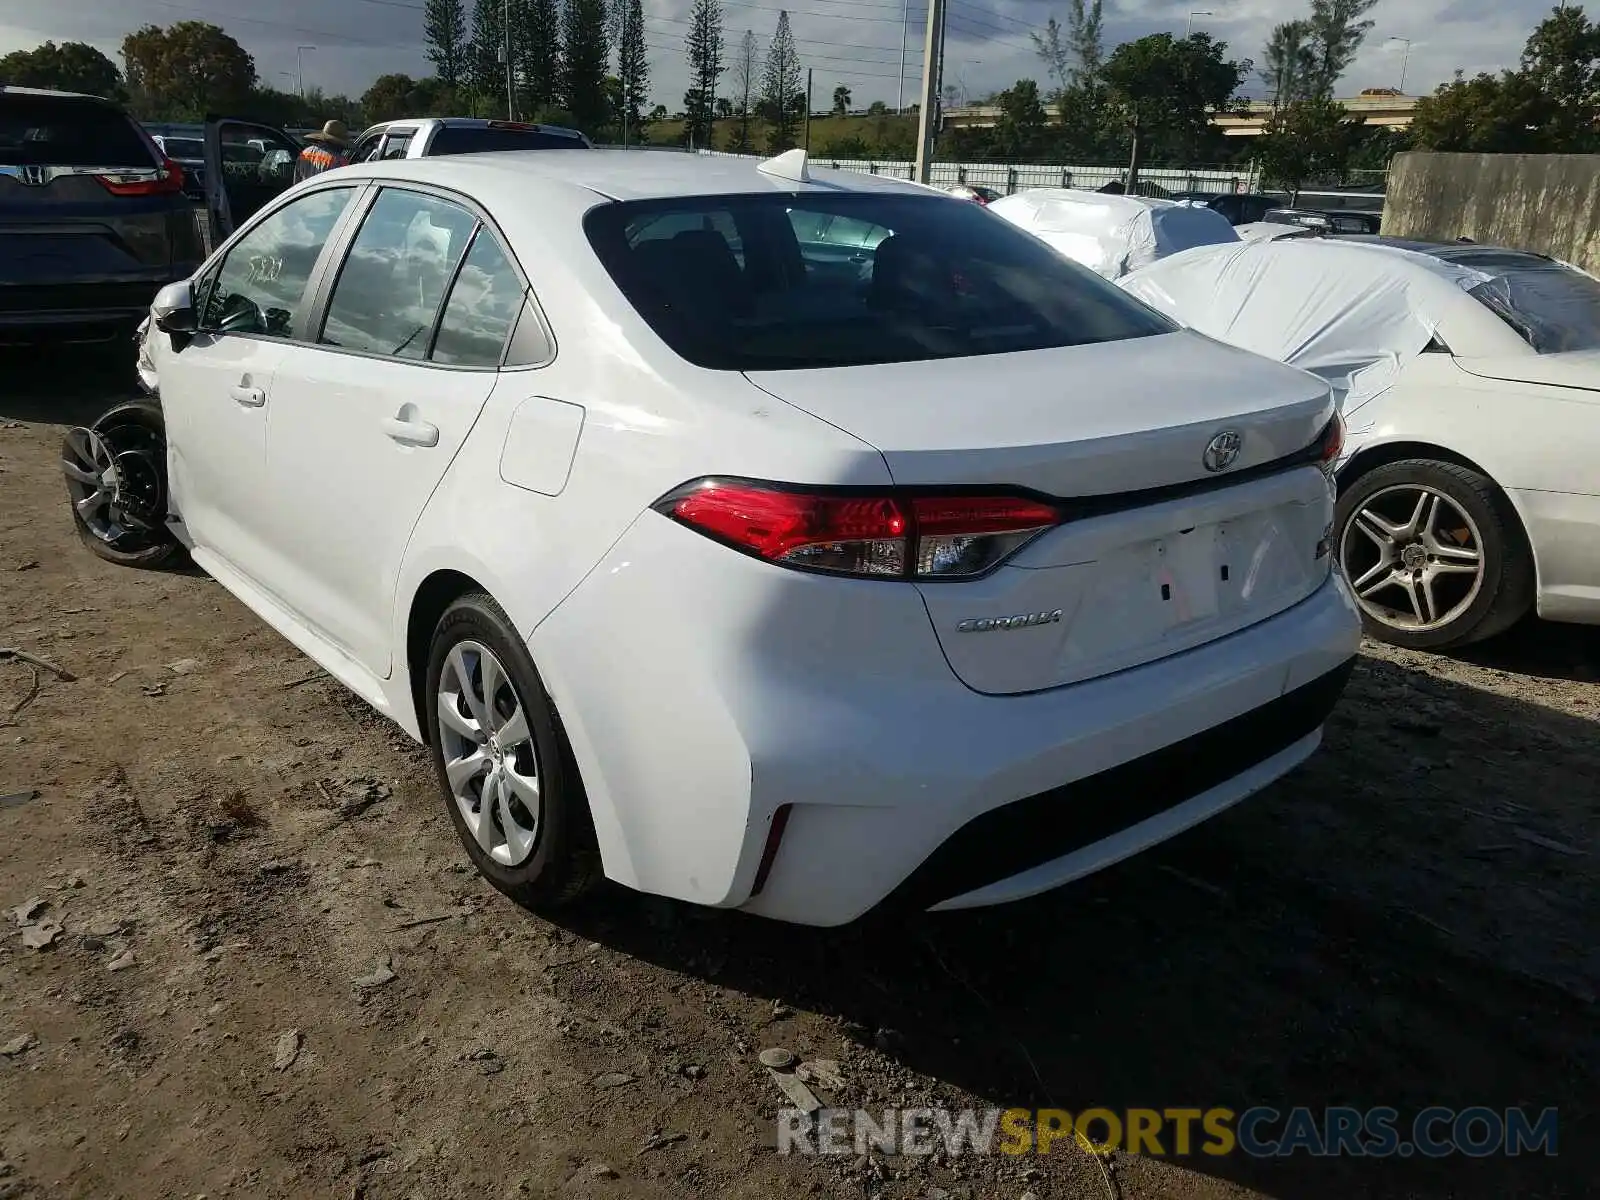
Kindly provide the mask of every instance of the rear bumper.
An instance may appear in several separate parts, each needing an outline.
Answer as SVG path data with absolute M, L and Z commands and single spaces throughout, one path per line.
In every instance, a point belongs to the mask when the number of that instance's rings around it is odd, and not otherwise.
M 921 907 L 993 903 L 1045 890 L 1178 831 L 1265 785 L 1311 753 L 1359 643 L 1359 620 L 1345 585 L 1336 575 L 1303 602 L 1238 633 L 1137 668 L 1032 695 L 987 697 L 954 678 L 914 589 L 796 575 L 737 554 L 649 514 L 631 529 L 593 573 L 530 637 L 531 650 L 561 713 L 588 791 L 607 875 L 638 889 L 817 926 L 845 924 L 888 899 Z M 775 812 L 789 805 L 787 825 L 763 889 L 751 895 Z
M 0 336 L 28 331 L 48 331 L 99 326 L 136 325 L 147 313 L 156 294 L 169 283 L 189 277 L 194 265 L 187 264 L 137 277 L 58 283 L 0 284 Z
M 1510 495 L 1526 525 L 1536 563 L 1538 580 L 1537 613 L 1546 620 L 1600 625 L 1600 496 L 1513 488 Z

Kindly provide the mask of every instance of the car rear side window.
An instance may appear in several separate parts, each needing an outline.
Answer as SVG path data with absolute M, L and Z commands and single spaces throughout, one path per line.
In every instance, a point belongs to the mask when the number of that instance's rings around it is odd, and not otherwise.
M 458 205 L 431 195 L 390 188 L 383 190 L 367 214 L 338 275 L 320 341 L 346 350 L 418 360 L 424 358 L 442 299 L 476 225 L 476 218 Z
M 148 169 L 156 165 L 152 149 L 125 115 L 112 106 L 92 101 L 29 96 L 0 92 L 0 165 L 19 166 L 35 165 L 129 167 Z
M 994 354 L 1126 339 L 1171 332 L 1176 326 L 1115 286 L 1058 255 L 1044 243 L 973 204 L 936 196 L 809 191 L 791 194 L 735 195 L 605 204 L 588 212 L 584 229 L 601 262 L 640 315 L 679 355 L 703 367 L 732 370 L 797 369 Z
M 1473 288 L 1470 294 L 1518 333 L 1539 354 L 1549 354 L 1600 349 L 1600 279 L 1555 263 L 1530 269 L 1510 269 Z
M 202 301 L 201 328 L 243 335 L 294 336 L 306 283 L 352 193 L 352 188 L 331 188 L 312 193 L 282 207 L 244 235 L 227 253 L 214 284 L 210 284 Z
M 522 282 L 496 238 L 486 229 L 480 229 L 452 286 L 431 356 L 433 361 L 457 366 L 498 367 L 509 335 L 526 294 Z
M 535 129 L 445 126 L 436 133 L 427 151 L 433 156 L 471 153 L 555 149 L 588 149 L 586 143 L 577 136 Z

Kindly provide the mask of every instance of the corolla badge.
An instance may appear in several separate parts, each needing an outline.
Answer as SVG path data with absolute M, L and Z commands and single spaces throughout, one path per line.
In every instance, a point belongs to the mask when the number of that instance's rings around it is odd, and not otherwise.
M 958 633 L 1014 630 L 1061 622 L 1064 610 L 1056 609 L 1048 611 L 990 618 L 973 618 L 960 621 L 956 627 Z
M 1202 456 L 1202 462 L 1205 469 L 1213 473 L 1223 471 L 1232 465 L 1238 457 L 1242 448 L 1242 434 L 1233 430 L 1226 430 L 1215 435 L 1206 446 Z

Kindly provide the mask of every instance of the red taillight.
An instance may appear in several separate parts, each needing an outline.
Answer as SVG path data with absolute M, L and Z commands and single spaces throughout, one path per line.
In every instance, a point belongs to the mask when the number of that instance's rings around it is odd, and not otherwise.
M 698 531 L 751 554 L 784 565 L 834 573 L 877 578 L 969 578 L 986 572 L 1061 518 L 1056 509 L 1039 501 L 1006 495 L 918 495 L 809 491 L 756 483 L 711 480 L 678 489 L 656 505 L 657 510 Z
M 132 170 L 125 172 L 108 172 L 95 175 L 96 180 L 110 193 L 117 196 L 149 196 L 175 193 L 181 191 L 183 186 L 183 172 L 181 166 L 169 159 L 163 158 L 159 167 L 153 172 L 146 170 Z
M 1321 437 L 1319 460 L 1323 470 L 1331 475 L 1344 446 L 1346 427 L 1341 414 L 1337 412 L 1326 427 Z

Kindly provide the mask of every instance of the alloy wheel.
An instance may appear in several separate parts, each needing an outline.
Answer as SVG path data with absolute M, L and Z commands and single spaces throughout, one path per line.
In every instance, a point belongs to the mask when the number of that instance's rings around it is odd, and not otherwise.
M 62 465 L 73 506 L 87 529 L 99 540 L 111 546 L 133 532 L 147 533 L 160 526 L 163 488 L 160 462 L 165 453 L 160 438 L 146 430 L 131 427 L 116 432 L 125 435 L 126 446 L 93 430 L 81 428 L 70 431 L 64 443 Z
M 441 752 L 452 797 L 475 844 L 499 865 L 517 867 L 530 857 L 538 840 L 541 778 L 536 748 L 523 703 L 506 668 L 490 649 L 478 641 L 462 640 L 450 650 L 441 673 L 436 700 Z
M 1401 484 L 1373 493 L 1350 517 L 1341 536 L 1340 563 L 1361 608 L 1374 620 L 1393 629 L 1414 633 L 1440 629 L 1460 617 L 1478 597 L 1485 581 L 1486 563 L 1480 529 L 1463 507 L 1444 492 L 1424 484 Z

